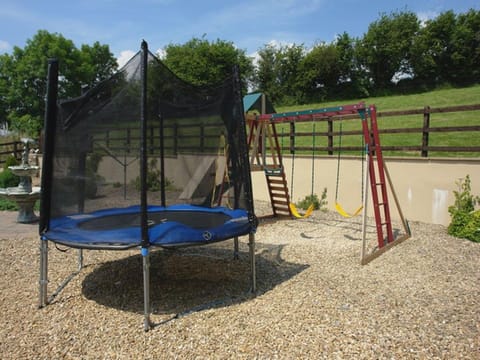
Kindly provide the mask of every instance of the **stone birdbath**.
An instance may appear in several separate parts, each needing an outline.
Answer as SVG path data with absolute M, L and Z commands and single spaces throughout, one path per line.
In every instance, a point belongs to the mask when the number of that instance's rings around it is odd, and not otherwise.
M 39 168 L 38 166 L 29 165 L 29 160 L 30 144 L 35 142 L 31 139 L 22 139 L 24 146 L 22 157 L 22 161 L 20 165 L 10 166 L 9 167 L 13 174 L 19 176 L 20 180 L 18 187 L 0 188 L 0 196 L 16 202 L 19 207 L 19 212 L 17 218 L 17 222 L 22 223 L 30 223 L 38 221 L 38 217 L 34 214 L 34 207 L 35 203 L 40 197 L 40 187 L 32 187 L 32 176 L 38 172 Z

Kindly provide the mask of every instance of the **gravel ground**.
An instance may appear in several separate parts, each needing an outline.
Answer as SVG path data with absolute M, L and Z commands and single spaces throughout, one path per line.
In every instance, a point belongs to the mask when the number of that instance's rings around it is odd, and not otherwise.
M 421 223 L 410 223 L 413 237 L 364 266 L 359 265 L 361 245 L 360 218 L 346 220 L 334 213 L 315 212 L 311 218 L 300 220 L 263 221 L 256 234 L 258 291 L 256 297 L 249 294 L 248 238 L 241 238 L 239 261 L 232 259 L 233 242 L 228 241 L 214 245 L 174 251 L 155 251 L 152 255 L 152 319 L 156 325 L 150 332 L 144 332 L 141 257 L 138 250 L 124 251 L 85 251 L 85 267 L 46 308 L 38 309 L 39 243 L 35 225 L 5 226 L 0 242 L 0 309 L 2 316 L 0 331 L 0 353 L 2 359 L 154 359 L 177 358 L 185 359 L 224 358 L 293 359 L 302 358 L 389 359 L 396 358 L 419 359 L 480 359 L 480 244 L 447 236 L 445 227 Z M 60 252 L 51 243 L 49 259 L 50 294 L 76 267 L 76 251 Z M 374 242 L 374 228 L 370 222 L 367 236 Z M 15 220 L 11 213 L 1 213 L 2 219 Z M 265 210 L 265 203 L 256 207 Z

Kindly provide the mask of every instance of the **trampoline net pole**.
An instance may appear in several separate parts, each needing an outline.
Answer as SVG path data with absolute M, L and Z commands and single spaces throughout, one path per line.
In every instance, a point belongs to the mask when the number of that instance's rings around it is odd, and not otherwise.
M 45 307 L 48 302 L 47 292 L 48 276 L 48 241 L 40 238 L 40 267 L 39 290 L 39 308 Z
M 249 251 L 251 268 L 251 272 L 252 292 L 256 294 L 256 274 L 255 253 L 255 234 L 250 232 L 249 237 Z

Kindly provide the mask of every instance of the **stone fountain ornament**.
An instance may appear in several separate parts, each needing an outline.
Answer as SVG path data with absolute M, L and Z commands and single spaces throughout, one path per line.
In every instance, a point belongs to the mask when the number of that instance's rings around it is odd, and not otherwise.
M 39 171 L 39 167 L 29 164 L 30 145 L 34 143 L 34 140 L 26 138 L 20 139 L 24 145 L 21 164 L 19 165 L 9 167 L 13 174 L 19 176 L 20 180 L 18 187 L 0 188 L 0 196 L 2 196 L 17 203 L 19 207 L 19 212 L 17 218 L 17 223 L 32 223 L 38 221 L 38 217 L 34 214 L 34 207 L 35 203 L 40 197 L 40 187 L 32 187 L 32 176 Z

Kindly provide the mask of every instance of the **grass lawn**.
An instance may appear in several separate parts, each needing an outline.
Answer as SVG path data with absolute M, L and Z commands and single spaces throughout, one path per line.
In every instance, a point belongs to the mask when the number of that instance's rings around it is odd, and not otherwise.
M 338 102 L 329 102 L 314 104 L 284 107 L 277 108 L 277 112 L 283 112 L 312 109 L 317 109 L 357 103 L 363 101 L 368 105 L 372 104 L 376 106 L 378 112 L 401 110 L 422 109 L 426 106 L 433 108 L 452 106 L 480 104 L 480 84 L 473 87 L 444 89 L 418 94 L 366 98 L 349 100 Z M 429 138 L 429 145 L 434 146 L 475 146 L 480 147 L 480 134 L 468 132 L 431 132 Z M 431 114 L 430 126 L 435 127 L 480 125 L 480 111 L 465 111 L 452 113 L 439 113 Z M 423 127 L 423 115 L 401 116 L 378 118 L 379 129 L 418 128 Z M 399 134 L 381 134 L 381 141 L 383 146 L 408 145 L 417 146 L 421 145 L 422 133 L 403 133 Z M 327 132 L 327 124 L 324 120 L 314 123 L 308 122 L 295 124 L 296 133 L 312 133 L 314 125 L 316 132 Z M 342 132 L 361 131 L 361 121 L 350 121 L 334 122 L 334 132 L 339 132 L 341 127 Z M 480 153 L 476 152 L 430 152 L 428 156 L 455 157 L 480 157 Z M 362 145 L 362 135 L 349 135 L 344 134 L 341 139 L 342 147 Z M 313 140 L 311 136 L 297 136 L 295 140 L 295 147 L 311 147 Z M 384 155 L 409 156 L 419 156 L 420 152 L 411 152 L 389 151 Z M 318 147 L 327 146 L 327 136 L 316 136 L 314 144 Z M 289 124 L 278 125 L 277 133 L 287 135 L 289 132 Z M 288 153 L 289 137 L 285 136 L 283 140 L 284 152 Z M 340 137 L 334 136 L 334 146 L 339 146 Z

